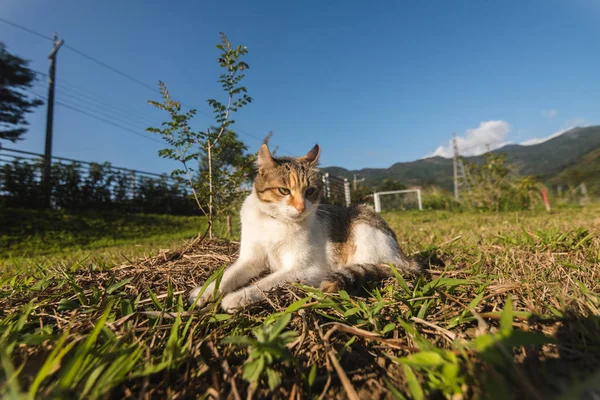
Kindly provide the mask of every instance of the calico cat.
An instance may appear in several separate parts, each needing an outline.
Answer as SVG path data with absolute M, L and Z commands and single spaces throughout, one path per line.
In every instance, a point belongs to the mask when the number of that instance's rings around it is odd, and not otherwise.
M 407 258 L 400 248 L 394 233 L 384 220 L 368 208 L 363 206 L 347 208 L 319 204 L 323 190 L 321 176 L 316 166 L 320 152 L 319 146 L 315 145 L 305 156 L 297 158 L 273 158 L 267 145 L 263 143 L 258 154 L 258 172 L 251 192 L 245 200 L 241 209 L 241 242 L 239 258 L 225 270 L 219 288 L 219 294 L 225 294 L 220 307 L 227 312 L 233 312 L 264 298 L 263 292 L 287 283 L 298 282 L 317 287 L 326 292 L 336 292 L 342 288 L 359 287 L 368 281 L 382 279 L 392 274 L 388 263 L 393 263 L 400 272 L 420 273 L 420 268 L 417 263 Z M 204 304 L 213 296 L 214 284 L 209 285 L 197 303 Z M 189 296 L 190 303 L 196 301 L 201 287 L 196 287 Z M 270 273 L 253 284 L 248 282 L 266 272 Z

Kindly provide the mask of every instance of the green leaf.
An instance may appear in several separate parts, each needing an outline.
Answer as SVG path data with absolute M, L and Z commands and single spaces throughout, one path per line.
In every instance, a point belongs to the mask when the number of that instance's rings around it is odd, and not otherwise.
M 346 318 L 350 316 L 354 315 L 362 311 L 360 307 L 355 307 L 350 309 L 349 309 L 344 312 L 343 315 Z
M 548 307 L 551 313 L 556 316 L 560 318 L 564 318 L 564 313 L 550 305 L 548 305 Z
M 531 331 L 527 332 L 519 330 L 513 330 L 503 341 L 503 343 L 510 347 L 531 346 L 539 346 L 551 343 L 556 343 L 556 339 L 545 335 L 541 332 L 535 331 Z
M 453 288 L 458 286 L 467 285 L 473 285 L 474 283 L 473 281 L 465 279 L 449 278 L 439 278 L 426 284 L 422 289 L 423 293 L 427 293 L 434 289 L 446 287 L 449 288 Z
M 406 365 L 403 365 L 404 373 L 407 380 L 408 388 L 410 393 L 413 400 L 424 400 L 424 393 L 415 375 L 410 366 Z
M 67 329 L 55 344 L 53 349 L 36 375 L 29 389 L 29 394 L 31 398 L 35 398 L 35 395 L 42 382 L 58 367 L 63 358 L 77 342 L 74 341 L 63 347 L 64 344 L 70 332 Z
M 106 290 L 106 291 L 107 294 L 111 294 L 120 288 L 132 281 L 133 277 L 132 278 L 128 278 L 121 281 L 113 284 L 109 286 Z
M 455 363 L 448 362 L 442 365 L 442 375 L 447 382 L 456 382 L 459 374 L 460 368 L 459 370 L 459 365 L 456 361 Z
M 190 310 L 194 309 L 199 299 L 203 295 L 207 288 L 212 282 L 216 280 L 215 285 L 215 289 L 213 293 L 213 299 L 215 293 L 216 295 L 225 267 L 225 265 L 221 265 L 213 274 L 211 274 L 202 286 L 198 294 L 196 299 L 192 305 L 191 304 Z
M 309 387 L 312 387 L 316 379 L 317 373 L 317 365 L 315 364 L 313 364 L 309 373 L 308 378 L 308 383 Z
M 57 335 L 47 334 L 24 334 L 23 337 L 22 343 L 27 345 L 34 346 L 43 344 L 46 340 L 50 340 L 54 339 L 58 336 Z
M 339 297 L 344 300 L 349 301 L 350 301 L 350 297 L 346 290 L 341 290 L 337 293 L 339 293 Z
M 96 323 L 92 331 L 87 336 L 84 342 L 79 345 L 73 358 L 65 369 L 58 383 L 59 387 L 66 389 L 70 388 L 74 383 L 76 376 L 80 371 L 86 361 L 86 357 L 96 343 L 97 337 L 104 326 L 109 315 L 112 309 L 113 302 L 111 301 L 100 318 Z
M 392 272 L 402 289 L 409 295 L 411 295 L 411 292 L 405 280 L 394 265 L 390 263 L 389 265 Z
M 384 376 L 384 381 L 386 386 L 396 400 L 406 400 L 406 398 L 390 381 L 387 376 Z
M 513 310 L 512 302 L 512 298 L 509 294 L 508 296 L 501 315 L 500 324 L 500 334 L 504 336 L 508 336 L 512 332 L 513 328 L 512 326 L 513 316 L 512 312 Z
M 152 290 L 148 287 L 148 291 L 153 304 L 154 304 L 157 309 L 162 311 L 164 307 L 163 306 L 158 299 Z
M 279 334 L 289 323 L 291 319 L 291 314 L 284 314 L 272 325 L 271 332 L 272 337 L 279 335 Z
M 310 299 L 309 297 L 305 297 L 305 298 L 299 300 L 291 304 L 286 308 L 285 313 L 293 313 L 301 309 L 303 305 L 307 303 Z
M 390 332 L 394 330 L 396 328 L 396 324 L 394 323 L 389 323 L 385 325 L 381 332 L 381 334 L 385 335 L 385 334 Z
M 425 368 L 439 366 L 446 362 L 442 356 L 438 352 L 432 351 L 423 351 L 399 358 L 398 357 L 397 361 L 403 364 L 412 366 L 416 367 Z
M 209 321 L 212 322 L 218 322 L 228 320 L 232 318 L 233 316 L 229 314 L 216 314 L 212 316 L 211 317 Z
M 495 340 L 493 336 L 490 334 L 485 334 L 477 337 L 471 342 L 470 347 L 473 347 L 476 351 L 481 352 L 485 351 L 491 347 L 495 344 Z
M 246 364 L 243 369 L 243 378 L 250 382 L 257 381 L 262 373 L 265 365 L 265 361 L 263 357 L 258 357 L 260 358 L 255 359 Z
M 281 382 L 281 378 L 279 373 L 268 367 L 266 371 L 267 373 L 269 388 L 272 390 L 279 386 Z
M 432 303 L 432 300 L 426 300 L 428 301 L 424 301 L 420 308 L 418 312 L 417 317 L 421 319 L 424 319 L 427 314 L 427 311 L 429 307 Z
M 71 310 L 76 309 L 80 307 L 80 303 L 76 301 L 67 299 L 61 299 L 57 308 L 58 311 Z
M 252 346 L 256 344 L 256 341 L 250 338 L 242 336 L 229 336 L 222 339 L 220 343 L 227 344 L 234 344 L 240 346 Z

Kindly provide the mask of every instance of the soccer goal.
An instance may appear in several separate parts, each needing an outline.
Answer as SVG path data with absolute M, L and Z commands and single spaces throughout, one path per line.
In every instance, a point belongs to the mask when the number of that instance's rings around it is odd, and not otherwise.
M 422 206 L 421 189 L 408 189 L 406 190 L 399 190 L 380 192 L 375 192 L 373 195 L 375 212 L 380 213 L 384 207 L 387 210 L 406 210 L 418 207 L 419 210 L 422 210 Z M 417 196 L 412 195 L 413 193 Z

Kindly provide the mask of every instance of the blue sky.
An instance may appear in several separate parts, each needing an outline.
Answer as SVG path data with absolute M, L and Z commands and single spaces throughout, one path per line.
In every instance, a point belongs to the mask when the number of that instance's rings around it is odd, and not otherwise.
M 274 131 L 273 144 L 280 146 L 282 153 L 303 154 L 318 142 L 322 147 L 321 163 L 349 168 L 386 167 L 398 161 L 409 161 L 431 154 L 448 155 L 448 143 L 453 131 L 459 135 L 462 153 L 473 154 L 507 143 L 533 143 L 570 127 L 599 123 L 600 2 L 590 0 L 466 1 L 390 1 L 370 2 L 348 1 L 194 1 L 152 2 L 140 0 L 64 1 L 4 0 L 0 4 L 1 17 L 49 36 L 55 31 L 69 45 L 153 86 L 162 79 L 176 99 L 209 113 L 205 99 L 222 96 L 216 81 L 219 71 L 216 63 L 218 32 L 223 30 L 235 44 L 247 45 L 249 69 L 245 83 L 254 102 L 235 117 L 242 138 L 254 152 L 268 131 Z M 159 98 L 156 94 L 84 58 L 66 47 L 59 51 L 57 100 L 143 133 L 145 127 L 164 118 L 144 101 Z M 54 155 L 92 161 L 111 161 L 114 165 L 155 172 L 166 172 L 174 165 L 157 157 L 161 145 L 58 105 L 55 116 Z M 33 68 L 47 73 L 50 42 L 0 22 L 0 38 L 11 52 L 31 60 Z M 42 153 L 46 115 L 43 107 L 30 116 L 31 125 L 25 141 L 4 146 Z M 199 130 L 210 126 L 211 120 L 200 114 L 194 124 Z M 33 91 L 46 95 L 46 83 L 42 79 Z

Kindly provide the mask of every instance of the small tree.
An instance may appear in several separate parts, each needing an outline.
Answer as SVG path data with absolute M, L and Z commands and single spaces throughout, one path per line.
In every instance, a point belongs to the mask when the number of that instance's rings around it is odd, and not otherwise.
M 538 205 L 542 203 L 541 191 L 545 189 L 545 186 L 539 182 L 533 176 L 523 176 L 516 179 L 513 185 L 516 194 L 516 198 L 522 207 L 533 210 L 537 204 Z
M 217 144 L 212 148 L 212 165 L 213 199 L 218 209 L 218 215 L 225 216 L 227 228 L 227 235 L 231 234 L 232 229 L 231 222 L 231 216 L 238 207 L 241 200 L 246 193 L 245 186 L 252 181 L 256 156 L 252 154 L 247 154 L 247 146 L 239 140 L 237 134 L 230 130 L 226 130 Z M 208 154 L 204 152 L 201 157 L 199 167 L 198 182 L 208 181 L 210 174 Z M 207 190 L 200 197 L 210 197 L 210 188 L 199 183 L 198 187 Z
M 225 149 L 228 143 L 226 133 L 231 131 L 230 127 L 236 122 L 230 118 L 232 112 L 236 112 L 253 100 L 247 93 L 246 87 L 239 85 L 245 75 L 241 73 L 249 67 L 241 58 L 247 54 L 247 48 L 240 45 L 236 47 L 232 46 L 226 35 L 221 32 L 220 36 L 221 42 L 216 46 L 221 52 L 217 63 L 226 71 L 217 79 L 227 94 L 227 102 L 223 103 L 215 99 L 206 100 L 213 110 L 217 128 L 204 131 L 194 131 L 190 128 L 189 123 L 196 111 L 181 112 L 181 104 L 171 99 L 164 83 L 159 82 L 163 103 L 149 100 L 150 104 L 169 113 L 171 117 L 170 121 L 163 123 L 163 128 L 147 128 L 148 131 L 161 134 L 170 147 L 159 151 L 161 157 L 178 160 L 182 163 L 183 169 L 173 171 L 172 175 L 177 176 L 184 175 L 193 191 L 193 195 L 199 208 L 208 218 L 208 228 L 207 232 L 210 238 L 214 237 L 213 227 L 214 217 L 217 211 L 215 202 L 216 194 L 216 154 L 219 147 Z M 190 160 L 199 159 L 203 154 L 206 158 L 206 173 L 202 176 L 206 178 L 194 184 L 193 169 L 189 165 Z M 207 208 L 202 205 L 199 193 L 207 193 Z M 229 180 L 232 184 L 237 181 Z
M 376 190 L 380 192 L 399 190 L 403 190 L 408 189 L 406 185 L 400 182 L 399 182 L 392 178 L 385 178 L 381 183 L 376 186 Z
M 481 165 L 465 162 L 465 166 L 467 189 L 462 196 L 466 203 L 474 208 L 499 211 L 502 197 L 511 190 L 511 169 L 506 160 L 506 154 L 497 154 L 491 152 L 484 154 L 484 161 Z
M 491 152 L 484 155 L 484 161 L 481 165 L 465 162 L 466 182 L 466 189 L 461 195 L 467 206 L 479 209 L 498 211 L 502 209 L 517 209 L 532 208 L 539 203 L 541 186 L 533 176 L 518 177 L 513 167 L 507 162 L 505 153 L 496 154 Z
M 26 131 L 25 125 L 27 125 L 25 118 L 26 114 L 32 111 L 36 107 L 44 103 L 38 99 L 30 99 L 22 90 L 31 88 L 35 78 L 35 73 L 28 67 L 30 62 L 8 52 L 4 44 L 0 41 L 0 139 L 9 140 L 13 142 L 20 140 Z

